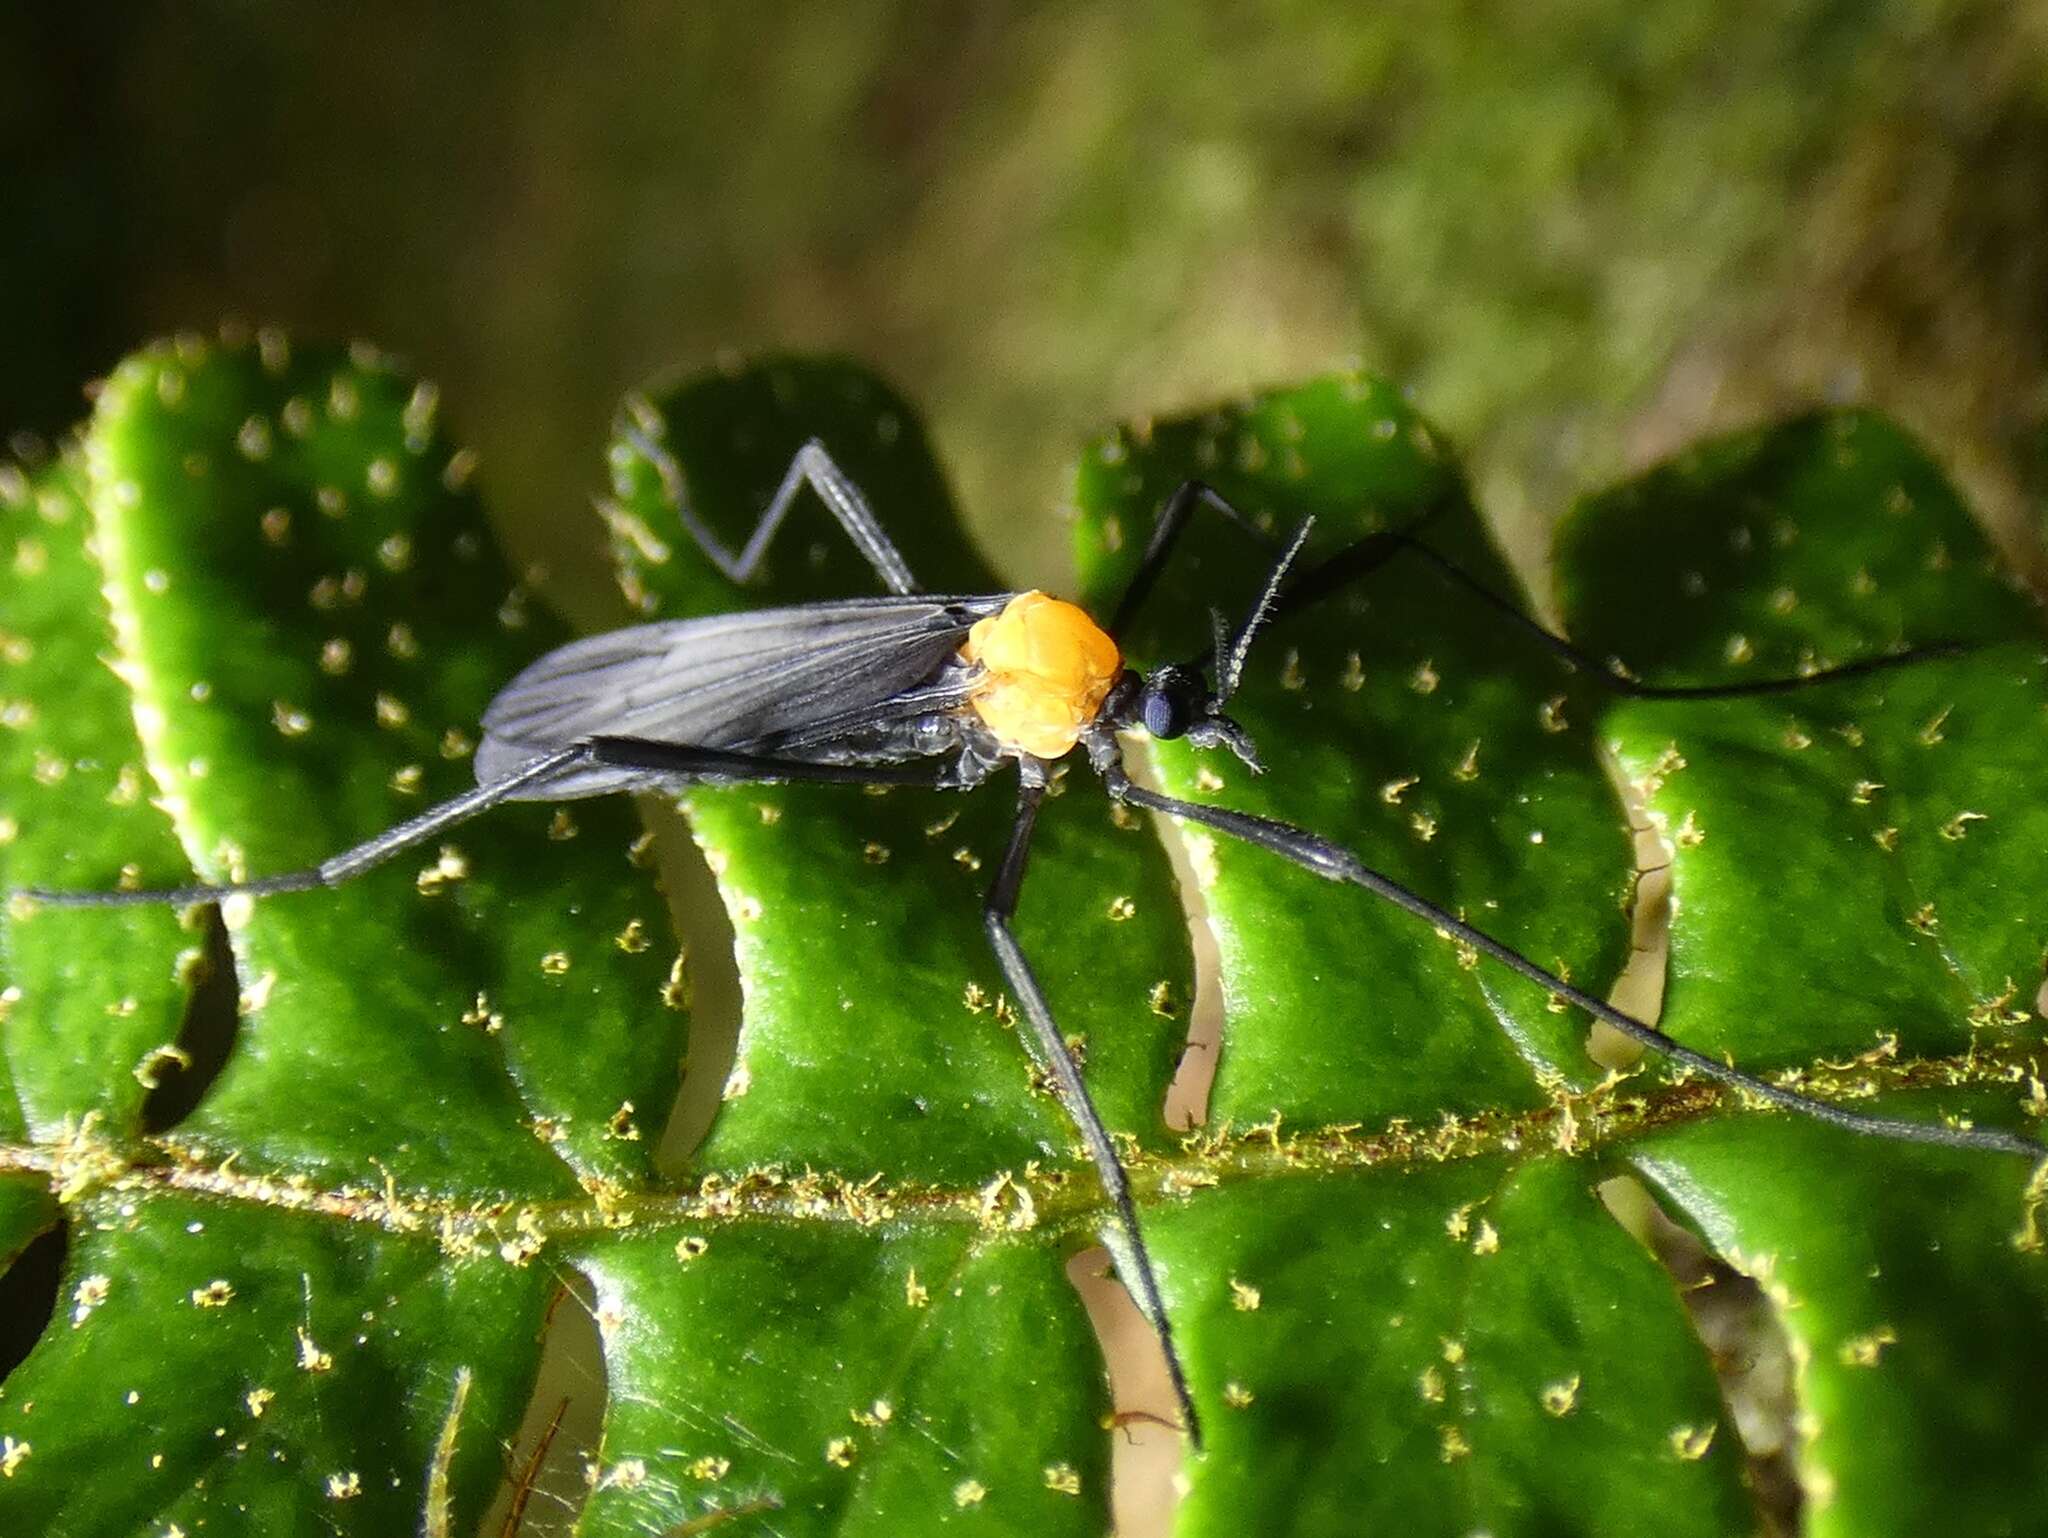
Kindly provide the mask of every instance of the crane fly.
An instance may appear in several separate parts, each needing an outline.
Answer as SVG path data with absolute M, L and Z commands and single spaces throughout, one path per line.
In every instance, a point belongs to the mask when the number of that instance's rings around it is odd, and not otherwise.
M 306 869 L 232 883 L 137 891 L 24 891 L 29 899 L 57 906 L 178 905 L 333 888 L 505 801 L 556 801 L 701 783 L 818 782 L 972 790 L 1005 769 L 1016 773 L 1017 813 L 981 912 L 987 939 L 1056 1092 L 1086 1146 L 1116 1217 L 1116 1263 L 1131 1296 L 1160 1341 L 1187 1437 L 1199 1450 L 1202 1430 L 1123 1164 L 1012 926 L 1054 766 L 1077 752 L 1115 803 L 1177 818 L 1257 847 L 1329 881 L 1360 886 L 1656 1052 L 1719 1084 L 1856 1134 L 2040 1158 L 2040 1146 L 2015 1134 L 1865 1114 L 1803 1096 L 1699 1052 L 1537 964 L 1313 831 L 1268 817 L 1179 799 L 1132 780 L 1122 738 L 1129 732 L 1229 753 L 1260 773 L 1258 748 L 1227 711 L 1258 633 L 1279 612 L 1317 601 L 1403 554 L 1425 563 L 1600 685 L 1641 698 L 1713 698 L 1803 690 L 1956 648 L 1924 647 L 1800 676 L 1728 685 L 1664 687 L 1641 684 L 1554 634 L 1421 541 L 1427 511 L 1406 529 L 1372 534 L 1309 567 L 1301 561 L 1311 522 L 1276 543 L 1208 484 L 1186 480 L 1162 505 L 1141 560 L 1107 624 L 1042 591 L 939 596 L 922 590 L 860 490 L 816 439 L 800 448 L 744 546 L 730 551 L 694 512 L 675 459 L 641 427 L 628 424 L 627 437 L 659 474 L 666 503 L 709 560 L 737 585 L 750 582 L 788 512 L 806 487 L 826 505 L 887 590 L 886 594 L 644 624 L 575 640 L 540 657 L 505 686 L 483 714 L 474 788 Z M 1274 547 L 1254 601 L 1237 622 L 1211 610 L 1209 647 L 1197 656 L 1145 670 L 1127 664 L 1118 640 L 1153 588 L 1194 513 L 1207 507 Z

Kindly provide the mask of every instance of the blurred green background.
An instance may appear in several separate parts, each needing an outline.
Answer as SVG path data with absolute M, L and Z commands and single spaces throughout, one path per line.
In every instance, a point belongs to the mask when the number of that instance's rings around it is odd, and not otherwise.
M 214 2 L 144 8 L 11 5 L 0 19 L 6 321 L 0 426 L 59 432 L 82 412 L 79 385 L 144 336 L 234 316 L 381 342 L 442 382 L 450 421 L 482 450 L 487 492 L 517 556 L 547 561 L 570 608 L 601 618 L 606 588 L 583 517 L 617 396 L 655 370 L 737 348 L 841 349 L 876 363 L 925 406 L 978 529 L 1018 576 L 1059 580 L 1067 464 L 1083 434 L 1116 415 L 1162 411 L 1355 358 L 1395 375 L 1464 447 L 1486 506 L 1525 557 L 1569 496 L 1712 430 L 1820 398 L 1874 400 L 1926 436 L 2010 536 L 2038 502 L 2048 384 L 2048 8 L 1967 0 L 1387 0 L 1383 3 L 920 3 L 276 6 Z

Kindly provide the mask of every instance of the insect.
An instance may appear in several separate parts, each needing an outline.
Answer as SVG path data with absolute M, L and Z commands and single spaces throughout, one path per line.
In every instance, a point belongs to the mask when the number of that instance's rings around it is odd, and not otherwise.
M 1230 502 L 1201 481 L 1186 481 L 1163 503 L 1136 571 L 1106 624 L 1041 591 L 940 596 L 923 592 L 862 493 L 815 439 L 798 451 L 749 537 L 735 553 L 693 511 L 680 468 L 657 440 L 629 425 L 628 436 L 660 477 L 668 506 L 708 558 L 737 585 L 751 581 L 790 510 L 807 488 L 826 505 L 888 591 L 882 595 L 652 623 L 583 638 L 545 654 L 517 675 L 487 707 L 474 763 L 477 787 L 309 868 L 236 883 L 141 891 L 27 891 L 29 899 L 67 907 L 263 898 L 339 885 L 505 801 L 561 800 L 698 783 L 804 781 L 969 790 L 1013 769 L 1018 784 L 1016 817 L 981 912 L 987 938 L 1042 1063 L 1094 1162 L 1120 1231 L 1118 1263 L 1132 1297 L 1160 1340 L 1189 1441 L 1199 1449 L 1202 1431 L 1124 1167 L 1012 926 L 1054 766 L 1077 752 L 1115 802 L 1205 826 L 1335 882 L 1357 885 L 1703 1077 L 1855 1133 L 2040 1158 L 2037 1144 L 2004 1132 L 1872 1116 L 1801 1096 L 1696 1051 L 1549 971 L 1311 830 L 1250 813 L 1182 800 L 1134 782 L 1125 766 L 1125 732 L 1228 752 L 1258 772 L 1258 748 L 1227 711 L 1260 630 L 1280 612 L 1320 600 L 1397 557 L 1423 561 L 1578 670 L 1618 692 L 1659 698 L 1716 697 L 1811 688 L 1949 649 L 1923 648 L 1795 678 L 1675 689 L 1639 684 L 1580 651 L 1430 548 L 1418 532 L 1429 514 L 1404 529 L 1370 535 L 1311 566 L 1303 562 L 1309 523 L 1277 543 L 1251 605 L 1236 623 L 1212 611 L 1206 651 L 1144 672 L 1125 663 L 1119 639 L 1153 589 L 1193 516 L 1204 509 L 1258 532 Z

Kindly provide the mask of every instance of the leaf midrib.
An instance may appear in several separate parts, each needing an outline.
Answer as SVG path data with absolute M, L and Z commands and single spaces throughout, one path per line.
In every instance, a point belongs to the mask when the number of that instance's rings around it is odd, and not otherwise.
M 1107 1203 L 1080 1155 L 1069 1169 L 1001 1172 L 1032 1196 L 1035 1219 L 1020 1229 L 981 1213 L 984 1187 L 896 1186 L 807 1169 L 794 1177 L 771 1165 L 731 1179 L 714 1175 L 695 1190 L 604 1190 L 588 1198 L 476 1202 L 355 1187 L 320 1189 L 287 1172 L 259 1172 L 201 1159 L 196 1151 L 169 1138 L 141 1138 L 122 1143 L 0 1143 L 0 1176 L 43 1178 L 69 1206 L 173 1194 L 358 1224 L 438 1242 L 453 1258 L 488 1256 L 516 1237 L 572 1246 L 610 1233 L 755 1224 L 826 1223 L 866 1229 L 972 1224 L 993 1242 L 1033 1242 L 1093 1230 L 1107 1214 Z M 1420 1168 L 1497 1155 L 1593 1158 L 1649 1134 L 1735 1115 L 1740 1093 L 1693 1077 L 1659 1079 L 1637 1091 L 1639 1076 L 1614 1075 L 1583 1093 L 1560 1092 L 1546 1108 L 1451 1118 L 1422 1129 L 1399 1117 L 1370 1133 L 1355 1123 L 1328 1124 L 1285 1133 L 1277 1122 L 1192 1133 L 1175 1155 L 1139 1154 L 1128 1161 L 1135 1193 L 1148 1207 L 1245 1180 Z M 2023 1044 L 1930 1058 L 1849 1063 L 1820 1059 L 1780 1073 L 1817 1100 L 1853 1104 L 1888 1092 L 1920 1089 L 2008 1089 L 2032 1061 Z

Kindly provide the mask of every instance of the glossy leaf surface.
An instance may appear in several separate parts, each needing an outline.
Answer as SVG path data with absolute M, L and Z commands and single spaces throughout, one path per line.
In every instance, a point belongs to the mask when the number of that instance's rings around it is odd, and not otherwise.
M 2009 582 L 1928 455 L 1883 418 L 1843 411 L 1720 441 L 1577 510 L 1561 532 L 1560 589 L 1573 632 L 1656 682 L 1686 684 L 1841 665 L 1908 646 L 1966 642 L 1966 652 L 1761 700 L 1615 702 L 1601 728 L 1670 848 L 1672 905 L 1665 1027 L 1694 1045 L 1868 1092 L 1901 1081 L 1933 1086 L 1896 1104 L 1906 1114 L 2041 1125 L 2039 996 L 2048 920 L 2036 867 L 2048 840 L 2048 724 L 2040 611 Z M 1687 1222 L 1772 1291 L 1802 1370 L 1802 1470 L 1815 1534 L 2034 1529 L 2041 1473 L 2027 1437 L 2013 1434 L 2041 1369 L 2047 1288 L 2033 1219 L 2014 1198 L 2025 1170 L 1774 1123 L 1694 1129 L 1655 1140 L 1639 1164 Z M 1655 550 L 1655 562 L 1624 565 L 1622 547 Z
M 154 807 L 127 688 L 104 663 L 108 650 L 98 572 L 85 551 L 86 506 L 80 465 L 65 461 L 30 477 L 14 469 L 0 483 L 0 513 L 8 596 L 0 629 L 0 868 L 7 886 L 105 886 L 178 883 L 191 875 L 166 821 Z M 0 912 L 0 959 L 5 961 L 5 1053 L 18 1113 L 38 1137 L 91 1116 L 124 1133 L 136 1131 L 148 1083 L 170 1063 L 189 973 L 199 958 L 196 936 L 166 909 L 90 915 L 26 912 L 13 903 Z

